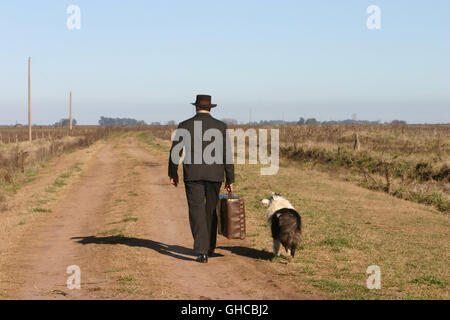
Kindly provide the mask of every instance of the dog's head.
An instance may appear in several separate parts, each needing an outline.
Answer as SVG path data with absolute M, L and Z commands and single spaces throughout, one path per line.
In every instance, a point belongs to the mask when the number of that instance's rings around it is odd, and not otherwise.
M 262 205 L 263 205 L 267 208 L 266 217 L 267 215 L 267 219 L 270 223 L 273 214 L 278 210 L 284 208 L 290 208 L 294 209 L 290 202 L 281 196 L 281 194 L 272 192 L 271 196 L 265 199 L 261 200 Z
M 262 205 L 268 208 L 271 206 L 272 202 L 276 200 L 277 199 L 282 198 L 281 195 L 282 194 L 272 192 L 271 196 L 267 198 L 261 200 Z

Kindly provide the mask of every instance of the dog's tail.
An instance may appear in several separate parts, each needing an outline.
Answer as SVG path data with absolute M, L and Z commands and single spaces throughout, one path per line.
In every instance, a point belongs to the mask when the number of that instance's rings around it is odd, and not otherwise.
M 296 217 L 297 219 L 297 229 L 299 232 L 301 236 L 302 233 L 302 224 L 301 217 L 298 213 Z

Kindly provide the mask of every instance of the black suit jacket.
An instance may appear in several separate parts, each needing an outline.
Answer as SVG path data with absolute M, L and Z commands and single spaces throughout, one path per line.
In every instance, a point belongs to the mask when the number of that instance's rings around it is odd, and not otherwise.
M 184 121 L 179 124 L 178 129 L 185 129 L 190 134 L 191 142 L 190 150 L 186 149 L 186 153 L 190 152 L 191 163 L 186 163 L 186 154 L 183 164 L 184 181 L 198 181 L 200 180 L 216 182 L 224 182 L 224 175 L 226 179 L 226 183 L 234 183 L 234 163 L 226 164 L 227 150 L 227 143 L 226 134 L 227 126 L 225 123 L 214 118 L 208 113 L 198 113 L 193 117 Z M 200 122 L 202 127 L 201 134 L 202 138 L 206 130 L 211 129 L 217 129 L 220 131 L 223 138 L 222 143 L 223 149 L 218 153 L 223 158 L 222 163 L 207 164 L 201 156 L 201 163 L 197 164 L 194 163 L 195 153 L 194 141 L 195 137 L 194 126 L 195 121 Z M 178 163 L 174 163 L 170 155 L 169 156 L 169 162 L 168 171 L 169 177 L 173 178 L 178 177 Z M 201 155 L 207 146 L 213 142 L 209 141 L 204 141 L 201 138 Z M 180 143 L 187 145 L 182 142 L 174 140 L 172 146 L 170 154 L 171 154 L 174 147 Z

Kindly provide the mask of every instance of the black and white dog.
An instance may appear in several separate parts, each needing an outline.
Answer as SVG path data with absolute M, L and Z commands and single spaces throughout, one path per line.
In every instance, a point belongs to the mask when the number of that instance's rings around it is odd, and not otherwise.
M 294 208 L 289 201 L 282 197 L 280 194 L 273 193 L 270 197 L 261 201 L 264 206 L 268 208 L 266 214 L 267 220 L 271 227 L 273 242 L 273 252 L 276 256 L 280 256 L 280 245 L 282 244 L 286 251 L 288 256 L 288 260 L 291 261 L 294 257 L 296 248 L 301 239 L 302 227 L 300 215 Z

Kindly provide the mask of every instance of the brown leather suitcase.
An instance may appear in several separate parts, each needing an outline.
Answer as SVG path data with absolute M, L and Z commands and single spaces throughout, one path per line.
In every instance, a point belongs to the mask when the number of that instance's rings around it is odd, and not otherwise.
M 245 210 L 244 199 L 230 193 L 231 194 L 225 195 L 219 195 L 219 199 L 216 211 L 218 216 L 218 233 L 230 239 L 239 239 L 243 240 L 246 236 L 245 215 Z

